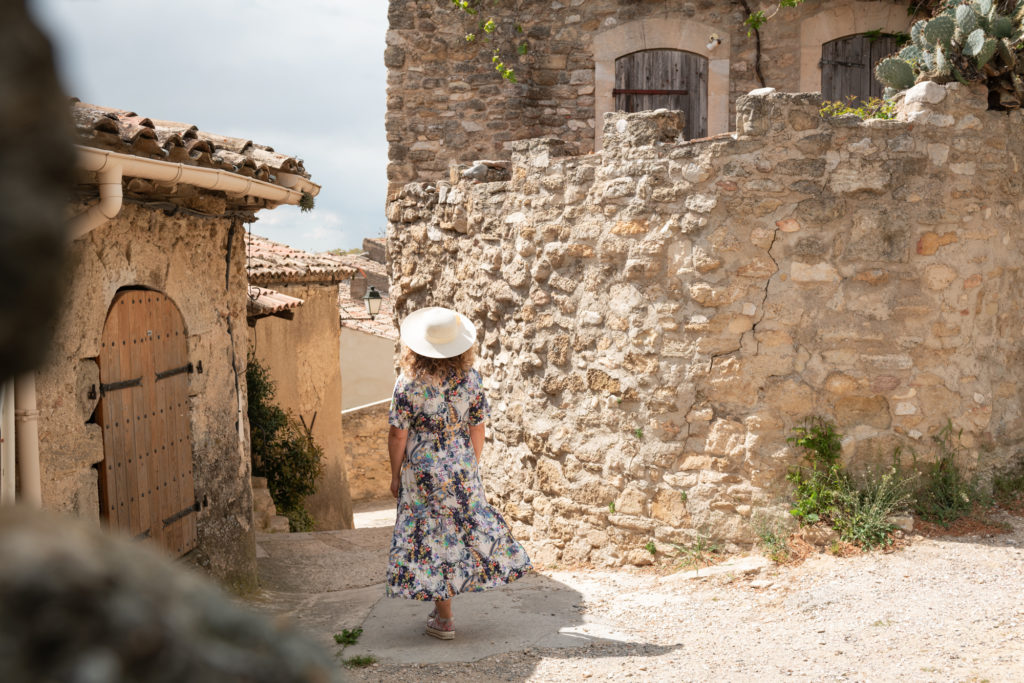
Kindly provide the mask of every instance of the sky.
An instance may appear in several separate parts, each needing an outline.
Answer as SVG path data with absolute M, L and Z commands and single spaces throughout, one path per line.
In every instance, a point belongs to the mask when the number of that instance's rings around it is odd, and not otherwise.
M 360 247 L 363 237 L 383 236 L 387 153 L 384 125 L 386 73 L 383 61 L 387 23 L 386 0 L 31 0 L 28 7 L 54 43 L 59 73 L 66 92 L 86 102 L 134 111 L 139 115 L 194 124 L 204 131 L 248 139 L 302 159 L 314 182 L 322 186 L 314 211 L 304 214 L 291 205 L 260 211 L 253 232 L 307 251 Z

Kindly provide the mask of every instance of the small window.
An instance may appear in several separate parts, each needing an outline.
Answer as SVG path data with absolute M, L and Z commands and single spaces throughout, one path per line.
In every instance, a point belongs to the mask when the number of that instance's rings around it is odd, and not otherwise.
M 615 87 L 613 91 L 616 111 L 635 112 L 662 108 L 684 111 L 686 115 L 684 134 L 687 139 L 707 137 L 707 94 L 708 60 L 700 55 L 678 50 L 660 49 L 636 52 L 617 58 L 615 62 Z
M 848 36 L 831 41 L 822 45 L 821 72 L 821 91 L 824 99 L 828 101 L 846 101 L 852 96 L 863 102 L 873 97 L 881 97 L 884 87 L 874 76 L 874 67 L 879 61 L 897 51 L 897 40 L 893 35 L 871 33 Z

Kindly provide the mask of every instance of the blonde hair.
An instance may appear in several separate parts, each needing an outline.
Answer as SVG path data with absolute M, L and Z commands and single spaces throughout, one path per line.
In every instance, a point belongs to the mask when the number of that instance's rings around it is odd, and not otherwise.
M 400 360 L 400 365 L 405 375 L 411 379 L 442 379 L 452 372 L 463 375 L 471 369 L 475 361 L 475 352 L 472 346 L 460 355 L 447 358 L 432 358 L 418 354 L 408 347 L 403 345 Z

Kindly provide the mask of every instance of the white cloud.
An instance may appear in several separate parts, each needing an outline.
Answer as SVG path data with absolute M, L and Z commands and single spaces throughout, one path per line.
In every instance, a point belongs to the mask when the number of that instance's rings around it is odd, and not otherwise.
M 185 121 L 211 132 L 248 138 L 303 159 L 312 179 L 323 187 L 313 212 L 301 214 L 293 206 L 262 212 L 256 228 L 277 231 L 288 239 L 265 235 L 307 250 L 359 246 L 363 237 L 377 235 L 384 224 L 386 142 L 383 125 L 386 77 L 383 59 L 387 4 L 384 0 L 357 2 L 337 0 L 175 0 L 172 18 L 165 3 L 153 0 L 32 0 L 32 8 L 54 40 L 67 91 L 95 104 L 131 109 L 149 117 Z

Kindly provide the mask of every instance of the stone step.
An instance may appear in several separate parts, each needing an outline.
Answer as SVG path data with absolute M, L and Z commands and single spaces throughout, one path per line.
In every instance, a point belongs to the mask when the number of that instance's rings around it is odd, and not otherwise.
M 275 515 L 270 518 L 267 530 L 270 533 L 290 533 L 290 528 L 288 518 L 284 516 Z

